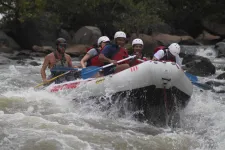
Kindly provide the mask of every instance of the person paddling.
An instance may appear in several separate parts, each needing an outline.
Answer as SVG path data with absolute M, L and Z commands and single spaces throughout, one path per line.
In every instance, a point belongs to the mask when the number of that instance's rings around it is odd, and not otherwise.
M 159 49 L 156 51 L 155 52 L 152 60 L 156 60 L 160 61 L 158 60 L 167 61 L 176 62 L 177 64 L 181 66 L 181 58 L 179 57 L 180 49 L 180 45 L 176 43 L 172 43 L 168 48 L 164 47 L 161 49 Z
M 125 63 L 121 64 L 117 64 L 117 61 L 121 60 L 128 57 L 128 53 L 126 49 L 124 47 L 126 40 L 126 35 L 123 31 L 119 31 L 115 33 L 114 38 L 116 44 L 111 44 L 107 43 L 103 48 L 99 56 L 99 60 L 105 64 L 105 65 L 110 63 L 114 63 L 115 65 L 111 67 L 104 68 L 104 75 L 107 75 L 119 72 L 130 67 L 127 60 Z
M 86 55 L 82 58 L 80 62 L 83 69 L 84 68 L 91 66 L 102 66 L 103 64 L 103 63 L 99 61 L 98 57 L 102 49 L 106 44 L 110 42 L 110 39 L 106 36 L 102 36 L 98 39 L 97 44 L 87 51 Z
M 44 62 L 41 69 L 41 73 L 42 79 L 45 84 L 49 83 L 48 80 L 49 79 L 57 76 L 65 72 L 61 71 L 52 71 L 50 77 L 47 79 L 45 71 L 46 71 L 47 67 L 50 69 L 55 68 L 53 67 L 57 68 L 68 67 L 72 67 L 72 62 L 71 58 L 67 53 L 66 55 L 65 51 L 67 47 L 67 41 L 63 38 L 58 38 L 56 41 L 56 50 L 53 52 L 49 54 L 44 58 Z M 59 77 L 57 80 L 56 78 L 56 83 L 61 82 L 63 81 Z
M 132 41 L 133 55 L 136 55 L 136 58 L 132 60 L 131 59 L 130 66 L 134 66 L 139 64 L 143 62 L 143 61 L 147 61 L 147 58 L 143 56 L 143 52 L 142 52 L 144 45 L 143 41 L 141 40 L 143 39 L 137 38 Z

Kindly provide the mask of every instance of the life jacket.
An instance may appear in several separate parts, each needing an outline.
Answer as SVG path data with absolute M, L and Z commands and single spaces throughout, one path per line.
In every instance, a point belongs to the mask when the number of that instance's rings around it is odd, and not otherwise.
M 94 56 L 87 60 L 87 67 L 90 66 L 103 66 L 103 64 L 100 60 L 99 62 L 99 58 L 98 58 L 101 51 L 102 50 L 100 50 L 96 48 L 95 49 L 97 53 L 98 54 Z M 87 51 L 87 52 L 92 49 L 95 47 L 91 47 L 93 48 L 89 48 Z
M 164 46 L 158 46 L 160 47 L 156 47 L 154 50 L 154 54 L 160 50 L 163 50 L 165 55 L 164 56 L 164 57 L 159 60 L 162 61 L 167 61 L 172 62 L 176 62 L 176 57 L 170 53 L 166 47 Z
M 153 52 L 154 55 L 157 51 L 166 49 L 166 47 L 164 46 L 159 46 L 155 48 Z
M 132 65 L 134 66 L 139 64 L 143 62 L 141 61 L 137 59 L 136 58 L 135 63 L 134 61 Z M 143 57 L 143 53 L 141 58 L 143 61 L 147 61 L 147 58 L 145 57 Z
M 128 52 L 125 48 L 119 47 L 118 46 L 117 51 L 113 56 L 112 59 L 118 61 L 124 59 L 128 57 Z M 123 64 L 130 63 L 128 62 L 130 61 L 125 61 L 120 64 Z
M 165 49 L 163 50 L 165 55 L 164 56 L 164 57 L 159 60 L 161 61 L 165 61 L 172 62 L 176 62 L 176 57 L 170 53 L 167 49 Z
M 59 68 L 68 67 L 68 63 L 67 65 L 66 60 L 64 53 L 61 60 L 60 58 L 59 60 L 59 58 L 56 53 L 56 51 L 54 51 L 54 55 L 56 63 L 55 64 L 53 67 L 54 68 Z M 65 71 L 51 71 L 52 78 L 53 77 L 57 76 L 64 73 L 65 73 Z

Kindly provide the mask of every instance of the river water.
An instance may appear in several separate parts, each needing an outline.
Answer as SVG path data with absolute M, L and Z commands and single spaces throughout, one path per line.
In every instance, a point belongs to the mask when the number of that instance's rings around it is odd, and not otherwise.
M 138 122 L 132 118 L 132 112 L 126 112 L 124 116 L 119 116 L 118 108 L 112 105 L 109 110 L 102 111 L 96 103 L 91 99 L 86 100 L 81 103 L 73 100 L 73 97 L 64 93 L 56 94 L 48 92 L 44 90 L 34 90 L 34 86 L 41 82 L 40 71 L 41 66 L 19 65 L 15 63 L 8 65 L 4 65 L 0 66 L 0 135 L 0 149 L 3 150 L 137 150 L 141 149 L 146 150 L 225 150 L 225 107 L 224 103 L 225 95 L 211 92 L 212 91 L 203 91 L 197 87 L 194 87 L 194 91 L 190 101 L 186 108 L 180 112 L 181 118 L 181 127 L 174 129 L 167 127 L 158 128 L 143 122 Z M 212 80 L 214 76 L 206 78 L 200 78 L 200 81 Z M 219 67 L 216 74 L 219 74 L 223 72 Z M 35 58 L 36 61 L 40 62 L 44 59 Z

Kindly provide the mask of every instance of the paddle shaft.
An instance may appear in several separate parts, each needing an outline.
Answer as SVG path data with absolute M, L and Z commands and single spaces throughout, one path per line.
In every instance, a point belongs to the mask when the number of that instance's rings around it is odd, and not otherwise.
M 89 71 L 85 71 L 83 72 L 82 70 L 81 75 L 84 80 L 85 79 L 92 77 L 102 69 L 115 65 L 114 63 L 110 63 L 112 64 L 108 64 L 104 66 L 97 68 Z M 130 56 L 124 59 L 117 61 L 117 63 L 121 63 L 122 62 L 133 58 L 137 56 L 135 54 L 134 56 Z
M 81 68 L 77 68 L 65 67 L 59 67 L 55 68 L 55 67 L 50 70 L 52 71 L 81 71 L 82 69 Z
M 51 82 L 62 76 L 63 76 L 69 73 L 71 71 L 67 71 L 69 72 L 66 72 L 57 76 L 52 78 L 49 80 L 47 81 L 50 82 Z M 34 87 L 35 88 L 36 88 L 45 84 L 43 81 L 42 83 L 41 83 Z
M 137 56 L 135 55 L 131 56 L 130 56 L 124 59 L 117 61 L 117 63 L 120 63 L 133 58 Z M 109 67 L 115 64 L 113 63 L 100 67 L 103 68 L 101 69 Z

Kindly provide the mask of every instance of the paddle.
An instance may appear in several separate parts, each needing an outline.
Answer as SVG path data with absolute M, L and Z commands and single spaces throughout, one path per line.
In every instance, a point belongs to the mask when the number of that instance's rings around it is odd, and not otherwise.
M 62 76 L 63 76 L 69 73 L 71 71 L 67 71 L 69 72 L 66 72 L 55 77 L 50 79 L 50 80 L 47 81 L 50 82 L 51 82 Z M 45 84 L 44 82 L 43 82 L 39 84 L 34 87 L 35 88 L 39 87 Z
M 199 79 L 195 76 L 187 72 L 185 72 L 185 75 L 193 82 L 197 82 L 198 80 Z
M 78 68 L 64 67 L 55 67 L 50 70 L 52 71 L 90 71 L 90 70 L 98 68 L 98 66 L 88 66 L 90 67 L 82 68 Z
M 210 85 L 201 83 L 198 82 L 198 78 L 195 76 L 187 72 L 185 72 L 185 74 L 189 79 L 192 83 L 194 85 L 205 90 L 209 90 L 213 89 Z
M 101 70 L 103 69 L 114 65 L 112 62 L 111 64 L 110 64 L 100 67 L 87 71 L 87 70 L 82 69 L 81 74 L 82 78 L 85 79 L 92 77 Z M 133 58 L 137 56 L 135 55 L 131 56 L 130 56 L 124 59 L 117 61 L 117 63 L 120 63 Z

